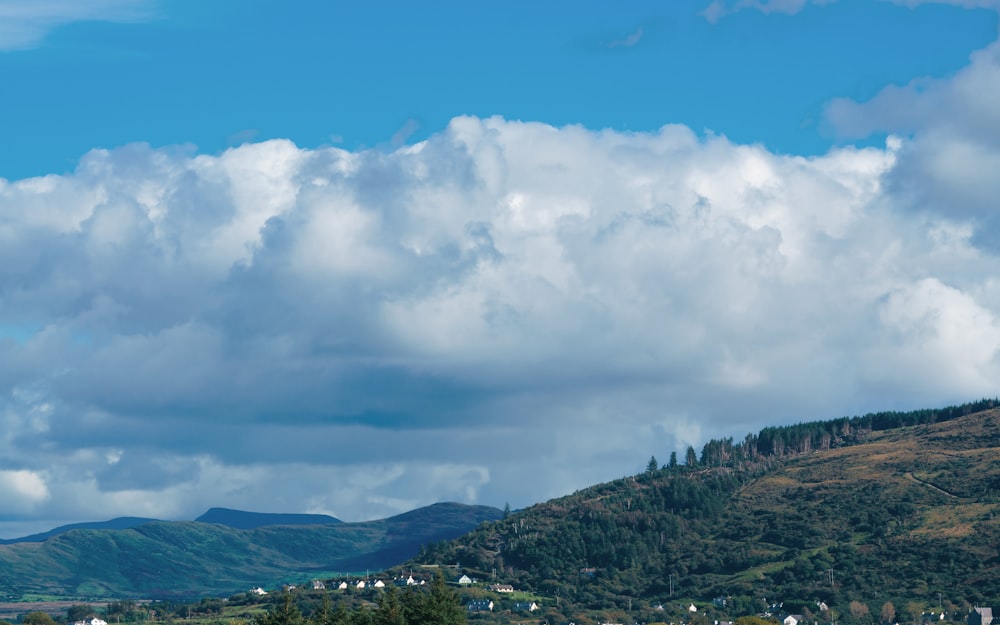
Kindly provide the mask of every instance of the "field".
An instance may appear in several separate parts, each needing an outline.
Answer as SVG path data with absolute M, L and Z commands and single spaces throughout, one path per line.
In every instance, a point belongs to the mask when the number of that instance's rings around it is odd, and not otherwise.
M 64 616 L 69 607 L 75 605 L 92 605 L 99 609 L 103 609 L 108 602 L 64 601 L 33 601 L 31 602 L 22 602 L 0 603 L 0 620 L 14 621 L 19 615 L 35 611 L 41 611 L 51 615 L 57 615 Z

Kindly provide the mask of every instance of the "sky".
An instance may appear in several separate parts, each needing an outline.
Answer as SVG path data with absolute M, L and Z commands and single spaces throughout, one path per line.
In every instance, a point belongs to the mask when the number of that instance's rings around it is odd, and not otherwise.
M 937 407 L 997 396 L 1000 383 L 1000 0 L 733 0 L 369 3 L 242 0 L 0 0 L 0 537 L 11 538 L 69 523 L 129 516 L 192 520 L 213 505 L 254 511 L 325 513 L 349 522 L 381 518 L 442 500 L 520 508 L 645 469 L 648 459 L 764 427 L 889 410 Z

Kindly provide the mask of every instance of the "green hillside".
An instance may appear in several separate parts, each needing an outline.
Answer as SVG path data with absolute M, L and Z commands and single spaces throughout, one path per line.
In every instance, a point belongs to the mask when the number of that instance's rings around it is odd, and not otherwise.
M 1000 602 L 1000 410 L 969 411 L 996 403 L 983 403 L 940 411 L 892 413 L 764 430 L 735 445 L 731 440 L 709 442 L 699 458 L 690 450 L 691 465 L 667 466 L 540 504 L 479 528 L 453 543 L 435 545 L 417 560 L 422 563 L 459 562 L 467 572 L 559 598 L 563 605 L 586 610 L 669 604 L 682 598 L 703 603 L 723 596 L 729 614 L 755 614 L 777 601 L 805 609 L 819 601 L 841 607 L 845 624 L 850 600 L 879 604 L 893 598 L 897 606 L 988 605 Z
M 156 521 L 121 530 L 79 529 L 65 532 L 42 542 L 29 542 L 0 546 L 0 597 L 12 600 L 31 595 L 83 598 L 140 597 L 224 596 L 259 585 L 273 587 L 285 582 L 349 571 L 385 569 L 417 554 L 422 544 L 451 539 L 464 534 L 483 521 L 498 519 L 502 512 L 494 508 L 450 503 L 435 505 L 384 520 L 326 525 L 270 526 L 244 530 L 209 523 Z

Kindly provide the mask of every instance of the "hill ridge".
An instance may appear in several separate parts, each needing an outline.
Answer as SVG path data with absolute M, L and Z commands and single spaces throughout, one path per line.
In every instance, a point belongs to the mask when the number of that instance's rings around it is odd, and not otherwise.
M 1000 599 L 1000 409 L 974 412 L 959 408 L 917 412 L 912 421 L 898 419 L 898 427 L 875 429 L 871 419 L 847 420 L 843 440 L 830 439 L 824 450 L 799 446 L 806 436 L 822 436 L 828 424 L 845 425 L 841 420 L 770 429 L 772 435 L 803 434 L 789 437 L 769 455 L 760 453 L 760 435 L 746 437 L 754 446 L 706 444 L 701 457 L 711 461 L 716 450 L 730 453 L 729 459 L 713 466 L 667 466 L 581 490 L 519 511 L 505 520 L 485 524 L 463 538 L 427 551 L 415 563 L 461 561 L 473 574 L 484 575 L 496 569 L 504 581 L 590 607 L 618 605 L 625 599 L 667 603 L 671 591 L 703 602 L 718 596 L 737 597 L 749 607 L 767 595 L 844 605 L 877 587 L 885 596 L 914 601 L 937 599 L 937 592 L 951 592 L 954 601 L 980 602 Z M 835 587 L 823 587 L 830 574 Z
M 341 520 L 329 515 L 321 514 L 251 512 L 221 507 L 213 507 L 195 519 L 195 522 L 220 524 L 238 529 L 253 529 L 260 527 L 274 525 L 317 525 L 342 523 Z

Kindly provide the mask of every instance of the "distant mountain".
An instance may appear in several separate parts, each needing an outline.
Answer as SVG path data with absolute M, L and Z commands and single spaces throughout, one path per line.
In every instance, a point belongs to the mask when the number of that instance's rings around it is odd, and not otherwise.
M 317 514 L 271 513 L 250 512 L 218 507 L 213 507 L 197 518 L 196 522 L 219 524 L 238 529 L 252 529 L 272 525 L 316 525 L 342 523 L 342 521 L 332 516 Z M 119 517 L 107 521 L 85 522 L 63 525 L 48 531 L 12 539 L 0 539 L 0 545 L 27 542 L 39 542 L 74 529 L 127 529 L 159 519 L 135 517 Z
M 40 542 L 57 535 L 71 530 L 82 529 L 126 529 L 150 522 L 155 521 L 156 519 L 136 517 L 119 517 L 107 521 L 91 522 L 84 522 L 60 526 L 48 531 L 18 538 L 10 539 L 0 539 L 0 544 L 10 544 L 26 542 Z
M 684 601 L 708 602 L 723 597 L 730 615 L 757 614 L 782 601 L 787 612 L 815 609 L 818 600 L 836 608 L 845 624 L 850 622 L 851 601 L 861 601 L 876 615 L 885 600 L 895 601 L 898 622 L 920 622 L 921 610 L 1000 603 L 1000 409 L 971 413 L 971 409 L 997 405 L 996 400 L 952 409 L 879 415 L 766 429 L 741 441 L 711 441 L 690 465 L 665 466 L 542 503 L 481 527 L 449 544 L 437 544 L 403 567 L 458 562 L 470 577 L 493 578 L 558 599 L 565 609 L 642 608 L 651 611 L 637 620 L 678 620 L 687 616 L 670 612 Z M 668 614 L 650 612 L 657 606 L 668 606 Z M 836 617 L 816 616 L 821 623 Z
M 243 530 L 220 524 L 191 521 L 151 521 L 123 529 L 71 529 L 40 542 L 23 542 L 0 546 L 0 600 L 15 600 L 29 594 L 81 599 L 126 598 L 167 598 L 225 596 L 259 585 L 272 588 L 286 582 L 367 570 L 382 570 L 417 555 L 421 546 L 453 539 L 468 532 L 482 522 L 500 518 L 503 512 L 495 508 L 444 502 L 383 520 L 355 523 L 336 523 L 303 525 L 271 525 Z
M 254 529 L 260 527 L 275 525 L 321 525 L 342 523 L 342 521 L 332 516 L 319 514 L 297 514 L 249 512 L 225 508 L 213 507 L 194 521 L 198 522 L 218 524 L 238 529 Z

